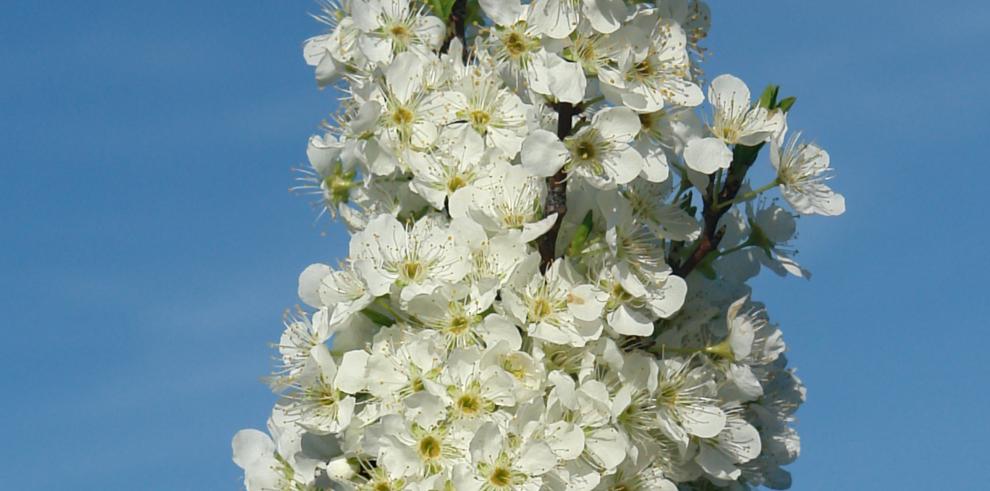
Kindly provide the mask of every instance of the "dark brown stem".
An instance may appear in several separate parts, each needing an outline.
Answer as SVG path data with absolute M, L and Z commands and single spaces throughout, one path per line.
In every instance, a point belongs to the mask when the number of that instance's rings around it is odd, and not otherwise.
M 544 217 L 557 212 L 557 218 L 552 228 L 539 239 L 539 249 L 541 257 L 541 268 L 544 272 L 556 258 L 555 247 L 560 227 L 567 210 L 566 195 L 567 183 L 566 179 L 567 175 L 563 168 L 546 180 L 548 189 L 544 210 Z M 563 140 L 572 133 L 572 121 L 576 107 L 570 103 L 558 103 L 555 107 L 558 114 L 558 120 L 557 135 L 559 139 Z
M 441 53 L 446 53 L 451 42 L 455 37 L 460 40 L 463 48 L 462 57 L 465 62 L 468 57 L 468 48 L 466 44 L 467 10 L 467 0 L 456 0 L 452 8 L 448 24 L 447 36 L 441 48 Z
M 724 230 L 718 227 L 719 220 L 733 207 L 729 206 L 717 206 L 714 198 L 717 192 L 717 204 L 728 203 L 735 199 L 741 188 L 747 173 L 763 145 L 752 147 L 737 145 L 733 150 L 733 159 L 723 186 L 719 190 L 716 185 L 714 176 L 709 186 L 707 196 L 703 198 L 703 225 L 702 234 L 698 241 L 697 245 L 688 257 L 680 264 L 673 268 L 674 274 L 681 277 L 686 277 L 714 251 L 716 251 L 724 235 Z

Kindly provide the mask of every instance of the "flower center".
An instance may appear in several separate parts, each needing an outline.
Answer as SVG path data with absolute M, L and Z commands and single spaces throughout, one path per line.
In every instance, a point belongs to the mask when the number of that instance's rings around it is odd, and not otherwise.
M 420 440 L 419 445 L 419 453 L 424 460 L 435 460 L 439 458 L 441 454 L 442 446 L 441 442 L 432 435 L 429 435 Z
M 413 122 L 414 116 L 413 112 L 406 108 L 401 106 L 399 106 L 392 111 L 391 118 L 392 123 L 397 126 L 403 126 L 411 124 Z
M 467 182 L 463 177 L 459 175 L 455 175 L 450 178 L 447 183 L 447 188 L 449 192 L 453 192 L 465 186 Z
M 719 132 L 722 139 L 727 142 L 734 143 L 738 140 L 739 136 L 739 131 L 732 127 L 723 127 Z
M 517 57 L 527 51 L 527 41 L 524 35 L 514 31 L 511 32 L 503 38 L 503 43 L 510 56 Z
M 457 316 L 450 320 L 450 323 L 448 327 L 448 332 L 455 335 L 459 335 L 463 334 L 468 331 L 470 326 L 470 322 L 468 318 L 464 316 Z
M 642 79 L 650 78 L 654 74 L 655 70 L 654 66 L 650 63 L 649 59 L 645 59 L 641 61 L 634 66 L 634 71 L 635 77 Z
M 415 282 L 419 280 L 424 271 L 423 265 L 418 261 L 407 261 L 402 266 L 401 270 L 403 277 L 406 281 Z
M 574 148 L 574 155 L 578 160 L 585 161 L 590 161 L 595 160 L 597 152 L 594 142 L 587 140 L 582 140 L 577 143 Z
M 489 482 L 496 487 L 506 487 L 510 485 L 512 480 L 512 475 L 510 470 L 504 467 L 496 467 L 489 477 Z
M 481 132 L 485 131 L 491 120 L 490 114 L 482 110 L 474 110 L 470 112 L 469 117 L 470 122 L 476 131 Z
M 388 34 L 395 40 L 400 42 L 400 44 L 405 44 L 409 40 L 411 33 L 407 26 L 397 23 L 388 27 L 387 30 Z
M 536 299 L 531 306 L 529 314 L 529 318 L 530 322 L 538 322 L 550 316 L 553 311 L 553 307 L 551 303 L 548 299 L 542 297 Z
M 483 403 L 477 395 L 471 394 L 463 394 L 456 402 L 456 406 L 459 412 L 464 415 L 471 416 L 475 415 L 482 409 Z

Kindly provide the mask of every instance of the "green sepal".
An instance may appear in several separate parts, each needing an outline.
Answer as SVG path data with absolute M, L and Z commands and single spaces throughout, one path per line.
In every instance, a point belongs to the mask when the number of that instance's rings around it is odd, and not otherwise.
M 427 0 L 426 2 L 432 11 L 434 15 L 438 17 L 446 23 L 449 19 L 452 12 L 453 7 L 457 0 Z
M 777 99 L 780 86 L 771 84 L 766 87 L 759 99 L 758 106 L 768 109 L 772 109 L 776 107 Z
M 797 98 L 793 95 L 782 100 L 776 104 L 776 109 L 779 109 L 785 113 L 787 113 L 793 106 L 796 102 Z
M 582 222 L 575 233 L 568 248 L 567 254 L 570 256 L 575 256 L 579 255 L 585 246 L 592 230 L 593 226 L 593 216 L 592 211 L 589 210 L 582 220 Z
M 374 323 L 380 326 L 390 326 L 396 323 L 391 317 L 376 311 L 369 308 L 366 308 L 361 311 L 362 314 Z

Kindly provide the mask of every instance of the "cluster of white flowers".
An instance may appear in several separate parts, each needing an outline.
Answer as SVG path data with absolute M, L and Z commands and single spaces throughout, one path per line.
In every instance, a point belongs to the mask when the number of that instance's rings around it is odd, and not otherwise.
M 787 489 L 792 478 L 782 467 L 797 458 L 800 444 L 792 423 L 806 391 L 786 361 L 781 333 L 744 283 L 766 267 L 779 274 L 808 275 L 794 260 L 795 214 L 839 215 L 844 211 L 843 197 L 828 188 L 829 156 L 822 148 L 787 135 L 786 114 L 794 103 L 772 86 L 755 100 L 744 82 L 728 74 L 706 83 L 699 66 L 710 21 L 709 8 L 700 0 L 627 1 L 623 0 L 342 0 L 326 6 L 319 17 L 330 30 L 305 42 L 304 54 L 320 85 L 342 93 L 334 123 L 309 141 L 303 189 L 317 193 L 322 210 L 342 219 L 351 233 L 348 257 L 336 266 L 313 264 L 299 276 L 299 297 L 308 307 L 287 315 L 270 384 L 280 395 L 266 432 L 243 430 L 233 440 L 234 461 L 244 469 L 247 490 L 353 490 L 376 491 L 624 490 Z M 775 178 L 767 186 L 751 189 L 746 174 L 766 145 Z M 783 200 L 764 197 L 777 188 Z

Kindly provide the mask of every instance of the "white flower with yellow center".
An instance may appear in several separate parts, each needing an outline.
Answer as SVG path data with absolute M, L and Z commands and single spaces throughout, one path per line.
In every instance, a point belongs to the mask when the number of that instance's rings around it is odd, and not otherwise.
M 545 180 L 531 173 L 523 167 L 509 164 L 503 161 L 497 161 L 485 176 L 481 177 L 452 197 L 450 203 L 450 212 L 453 217 L 469 216 L 491 234 L 497 234 L 506 231 L 518 231 L 517 237 L 520 242 L 529 242 L 541 236 L 552 227 L 558 216 L 554 214 L 544 217 L 543 209 L 546 193 Z
M 442 95 L 451 111 L 456 115 L 456 121 L 470 128 L 484 138 L 484 142 L 487 147 L 497 149 L 507 160 L 515 157 L 527 132 L 526 123 L 527 105 L 523 103 L 519 96 L 504 87 L 497 74 L 477 66 L 449 91 Z
M 786 120 L 783 111 L 770 111 L 752 102 L 750 90 L 744 82 L 735 76 L 725 74 L 717 77 L 712 81 L 708 91 L 708 100 L 713 109 L 712 121 L 710 125 L 711 137 L 693 139 L 688 143 L 684 151 L 684 160 L 688 167 L 704 174 L 711 174 L 720 169 L 728 169 L 732 160 L 732 151 L 730 145 L 756 146 L 778 135 L 785 127 Z
M 557 466 L 557 459 L 545 442 L 530 440 L 523 441 L 505 433 L 496 423 L 486 423 L 476 431 L 469 447 L 472 462 L 459 466 L 454 473 L 454 489 L 468 491 L 536 491 L 543 489 L 541 476 Z
M 457 464 L 467 461 L 468 455 L 467 449 L 472 433 L 444 421 L 438 421 L 434 426 L 422 426 L 414 421 L 410 421 L 397 414 L 392 414 L 383 418 L 379 424 L 381 428 L 377 430 L 368 429 L 369 434 L 380 433 L 380 459 L 385 466 L 403 476 L 415 479 L 429 478 L 435 476 L 445 479 Z
M 702 365 L 692 368 L 690 363 L 671 358 L 659 361 L 658 381 L 653 393 L 656 398 L 657 417 L 662 431 L 683 448 L 687 447 L 691 436 L 703 438 L 714 438 L 726 427 L 726 415 L 720 407 L 713 370 Z
M 518 351 L 521 346 L 513 344 L 514 340 L 508 339 L 488 346 L 480 362 L 483 371 L 493 368 L 500 370 L 511 376 L 514 384 L 513 391 L 516 397 L 517 403 L 524 403 L 543 395 L 546 374 L 544 365 L 536 360 L 529 354 L 524 351 Z
M 310 315 L 300 309 L 295 311 L 286 311 L 283 317 L 284 331 L 277 346 L 280 356 L 280 363 L 274 373 L 266 379 L 274 391 L 281 391 L 289 387 L 296 382 L 311 359 L 314 349 L 327 341 L 331 335 L 329 319 L 330 313 L 323 308 Z
M 285 396 L 288 401 L 286 414 L 295 419 L 299 425 L 316 434 L 340 433 L 349 425 L 354 414 L 356 402 L 354 395 L 363 390 L 365 385 L 364 376 L 368 355 L 363 351 L 352 351 L 345 354 L 339 368 L 329 351 L 323 344 L 313 350 L 311 360 L 290 392 Z
M 304 57 L 308 65 L 314 66 L 317 83 L 321 87 L 331 84 L 344 74 L 347 66 L 355 62 L 354 58 L 359 54 L 357 50 L 357 43 L 360 32 L 355 25 L 353 19 L 343 10 L 330 4 L 323 5 L 322 13 L 314 17 L 329 27 L 327 34 L 316 36 L 306 40 L 303 49 Z
M 699 105 L 704 99 L 701 90 L 692 79 L 686 45 L 686 36 L 680 25 L 665 19 L 659 19 L 653 10 L 643 10 L 631 21 L 628 28 L 640 30 L 650 42 L 646 49 L 629 48 L 617 58 L 614 66 L 603 67 L 599 73 L 602 91 L 609 99 L 639 112 L 656 112 L 669 105 L 691 107 Z
M 620 107 L 602 109 L 594 115 L 590 124 L 562 141 L 553 133 L 542 129 L 535 130 L 523 143 L 521 153 L 522 165 L 537 176 L 548 177 L 563 169 L 569 173 L 585 179 L 594 186 L 601 189 L 611 189 L 631 181 L 639 175 L 645 164 L 643 157 L 630 145 L 640 128 L 639 119 L 633 111 Z
M 563 259 L 555 261 L 543 275 L 538 272 L 538 256 L 521 264 L 507 288 L 502 290 L 502 307 L 508 317 L 525 328 L 530 336 L 552 343 L 580 347 L 599 337 L 603 328 L 601 316 L 605 301 L 603 293 L 593 285 L 579 283 L 570 265 Z
M 470 270 L 470 250 L 449 230 L 436 219 L 428 217 L 421 219 L 408 228 L 390 215 L 381 215 L 371 221 L 362 232 L 353 236 L 350 245 L 350 255 L 353 259 L 366 261 L 367 266 L 360 271 L 372 295 L 378 296 L 388 293 L 393 286 L 401 291 L 400 298 L 402 302 L 407 302 L 417 295 L 429 294 L 441 286 L 453 284 L 464 278 Z
M 252 429 L 246 429 L 238 432 L 232 440 L 233 459 L 235 464 L 242 468 L 245 474 L 244 484 L 247 491 L 263 491 L 289 489 L 309 490 L 314 488 L 308 486 L 316 476 L 307 477 L 298 472 L 277 452 L 275 444 L 270 436 L 260 431 Z
M 739 478 L 742 472 L 739 466 L 748 462 L 759 456 L 762 449 L 760 434 L 757 429 L 745 420 L 743 416 L 743 407 L 731 405 L 724 409 L 727 419 L 723 430 L 713 437 L 705 437 L 698 443 L 699 449 L 695 461 L 706 474 L 719 481 L 733 481 Z
M 496 314 L 484 315 L 495 298 L 489 297 L 476 298 L 472 296 L 462 295 L 450 288 L 441 288 L 431 294 L 417 297 L 408 303 L 407 312 L 425 328 L 436 331 L 440 334 L 443 344 L 448 350 L 472 346 L 493 346 L 500 341 L 505 341 L 516 350 L 521 346 L 521 338 L 518 330 L 508 319 Z
M 359 271 L 369 266 L 365 263 L 360 261 L 356 263 L 348 263 L 339 270 L 330 270 L 320 281 L 316 291 L 323 305 L 333 306 L 332 315 L 330 321 L 330 326 L 339 326 L 347 323 L 373 302 L 375 297 L 369 290 Z
M 828 152 L 813 144 L 800 142 L 800 134 L 796 134 L 784 145 L 775 140 L 771 142 L 770 151 L 771 162 L 777 172 L 777 180 L 781 186 L 781 193 L 794 210 L 801 214 L 817 214 L 827 216 L 841 215 L 845 210 L 845 201 L 843 196 L 833 191 L 826 183 L 832 176 L 830 166 L 830 158 Z
M 446 30 L 443 21 L 436 17 L 425 14 L 425 8 L 413 10 L 412 3 L 407 0 L 353 0 L 351 8 L 354 24 L 361 32 L 357 42 L 358 48 L 373 63 L 387 63 L 400 53 L 411 51 L 423 56 L 429 54 L 442 44 Z
M 378 139 L 383 147 L 397 157 L 410 150 L 423 151 L 432 147 L 438 136 L 438 126 L 445 123 L 449 118 L 439 93 L 425 90 L 426 61 L 413 53 L 404 53 L 397 56 L 384 70 L 384 81 L 371 96 L 371 100 L 378 103 L 381 109 L 377 126 Z M 384 175 L 392 172 L 385 165 L 371 167 L 377 174 Z
M 414 176 L 410 184 L 411 188 L 431 204 L 434 208 L 443 210 L 449 197 L 459 190 L 469 185 L 480 177 L 488 173 L 484 141 L 477 133 L 466 128 L 452 128 L 444 131 L 439 139 L 437 148 L 429 153 L 411 153 L 407 159 Z
M 366 365 L 366 390 L 380 402 L 384 410 L 389 411 L 395 409 L 406 397 L 428 390 L 433 393 L 442 391 L 436 381 L 442 369 L 441 364 L 446 356 L 439 344 L 439 335 L 428 331 L 416 333 L 414 337 L 401 327 L 384 328 L 377 337 Z
M 473 422 L 483 422 L 495 417 L 494 413 L 502 408 L 516 406 L 516 399 L 513 389 L 514 385 L 512 377 L 503 371 L 493 369 L 493 367 L 483 367 L 481 363 L 482 351 L 476 347 L 470 348 L 456 349 L 450 353 L 438 382 L 445 387 L 445 392 L 436 395 L 443 397 L 452 419 Z
M 672 193 L 670 182 L 654 183 L 641 180 L 637 180 L 632 183 L 622 192 L 622 196 L 629 204 L 632 216 L 648 227 L 659 237 L 663 239 L 677 241 L 689 241 L 697 239 L 700 235 L 701 229 L 700 225 L 696 219 L 678 206 L 666 203 Z

